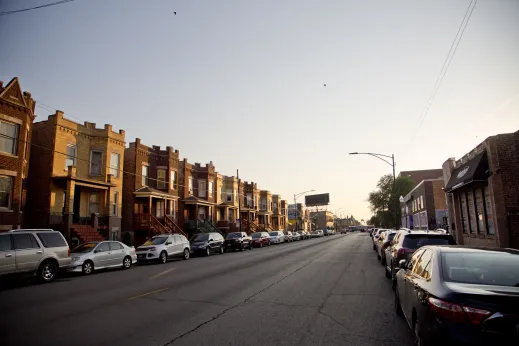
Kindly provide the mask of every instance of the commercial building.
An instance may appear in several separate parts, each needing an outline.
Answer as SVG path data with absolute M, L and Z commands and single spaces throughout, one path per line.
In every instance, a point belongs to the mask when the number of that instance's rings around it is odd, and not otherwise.
M 433 230 L 439 228 L 448 228 L 448 212 L 445 194 L 443 190 L 444 186 L 444 181 L 442 177 L 438 179 L 429 179 L 423 180 L 408 193 L 401 204 L 402 212 L 402 226 L 410 229 L 425 230 Z
M 27 194 L 27 178 L 29 174 L 29 163 L 31 147 L 29 144 L 31 140 L 33 122 L 35 118 L 34 112 L 36 104 L 29 92 L 22 92 L 18 79 L 14 77 L 6 86 L 0 81 L 0 204 L 0 231 L 4 231 L 22 227 Z
M 441 169 L 427 169 L 425 170 L 402 171 L 401 171 L 398 177 L 404 177 L 404 176 L 408 177 L 413 181 L 415 185 L 418 185 L 421 181 L 426 180 L 443 178 L 443 170 Z
M 519 130 L 514 133 L 499 134 L 489 137 L 476 147 L 457 161 L 453 158 L 448 159 L 443 165 L 443 174 L 449 210 L 449 222 L 459 244 L 482 246 L 519 248 Z
M 325 210 L 321 211 L 316 211 L 310 212 L 309 216 L 312 224 L 312 230 L 319 229 L 326 229 L 334 226 L 334 216 L 332 212 L 330 211 Z

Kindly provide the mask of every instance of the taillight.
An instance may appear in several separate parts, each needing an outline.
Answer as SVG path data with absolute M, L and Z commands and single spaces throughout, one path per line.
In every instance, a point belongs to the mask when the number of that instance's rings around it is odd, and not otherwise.
M 70 258 L 70 247 L 68 250 L 68 255 Z
M 406 253 L 413 253 L 414 251 L 413 249 L 405 248 L 399 248 L 397 252 L 397 255 L 400 256 L 405 256 Z
M 486 310 L 478 309 L 460 305 L 448 302 L 435 298 L 429 297 L 428 299 L 430 308 L 434 311 L 440 316 L 447 319 L 453 321 L 466 323 L 468 321 L 475 325 L 479 324 L 487 317 L 492 313 Z

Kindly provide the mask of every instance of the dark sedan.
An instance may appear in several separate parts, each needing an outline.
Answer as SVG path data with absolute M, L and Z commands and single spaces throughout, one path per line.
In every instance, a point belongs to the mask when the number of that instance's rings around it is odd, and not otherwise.
M 256 232 L 251 234 L 252 242 L 253 246 L 256 247 L 270 246 L 270 237 L 269 233 L 265 232 Z
M 415 335 L 417 345 L 515 345 L 519 345 L 519 251 L 511 249 L 497 249 L 451 246 L 424 246 L 415 252 L 409 261 L 402 260 L 400 264 L 403 268 L 396 273 L 395 305 L 396 313 L 404 316 Z
M 225 251 L 231 251 L 238 250 L 242 251 L 246 249 L 252 250 L 253 246 L 252 242 L 252 238 L 248 236 L 246 232 L 235 232 L 231 233 L 228 233 L 225 240 L 224 244 L 225 248 Z

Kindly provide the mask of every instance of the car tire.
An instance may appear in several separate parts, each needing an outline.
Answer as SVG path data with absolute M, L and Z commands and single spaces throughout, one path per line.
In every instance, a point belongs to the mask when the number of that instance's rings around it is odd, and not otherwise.
M 390 274 L 392 282 L 392 290 L 396 290 L 396 279 L 395 277 L 396 273 L 394 273 L 393 264 L 391 261 L 390 272 Z
M 400 302 L 398 290 L 395 290 L 394 299 L 394 304 L 395 312 L 397 316 L 403 316 L 403 313 Z
M 183 260 L 188 260 L 190 257 L 190 252 L 187 248 L 185 249 L 184 250 L 183 255 L 182 259 L 183 257 Z
M 160 255 L 159 259 L 162 264 L 163 264 L 167 263 L 168 257 L 166 251 L 162 251 L 160 254 Z
M 419 346 L 430 346 L 434 343 L 428 337 L 424 336 L 424 335 L 417 317 L 415 317 L 413 328 L 413 330 L 415 337 L 414 345 Z
M 53 260 L 48 260 L 44 262 L 43 262 L 38 269 L 38 277 L 41 282 L 47 283 L 52 281 L 57 277 L 58 273 L 58 267 L 57 263 Z
M 207 256 L 205 257 L 210 256 L 210 252 L 211 252 L 209 247 L 210 246 L 206 247 L 205 252 L 205 256 Z
M 92 261 L 88 260 L 84 262 L 82 266 L 82 273 L 85 275 L 89 275 L 93 273 L 94 271 L 94 265 Z
M 219 250 L 220 254 L 224 254 L 225 252 L 224 246 L 222 244 L 220 247 L 220 252 Z
M 130 268 L 132 264 L 132 260 L 130 256 L 126 256 L 123 260 L 122 267 L 124 269 L 128 269 Z

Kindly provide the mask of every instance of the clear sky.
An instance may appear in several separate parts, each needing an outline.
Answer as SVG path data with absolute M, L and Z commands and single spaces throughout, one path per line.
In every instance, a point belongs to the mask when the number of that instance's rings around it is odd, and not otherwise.
M 368 156 L 347 156 L 352 151 L 396 154 L 397 174 L 401 170 L 439 168 L 448 157 L 461 157 L 489 135 L 519 130 L 519 0 L 479 0 L 441 87 L 420 130 L 412 137 L 470 1 L 466 0 L 405 1 L 211 0 L 77 0 L 61 5 L 0 17 L 0 79 L 6 83 L 13 77 L 19 77 L 23 89 L 30 91 L 36 100 L 62 110 L 70 117 L 125 129 L 128 143 L 138 137 L 147 145 L 171 145 L 190 161 L 204 163 L 212 160 L 221 174 L 232 175 L 240 168 L 240 177 L 291 200 L 294 193 L 312 189 L 319 193 L 330 192 L 331 209 L 367 219 L 370 215 L 366 199 L 381 175 L 391 172 L 391 166 Z M 0 0 L 0 12 L 44 4 L 55 0 Z M 38 120 L 44 120 L 49 113 L 37 107 Z

